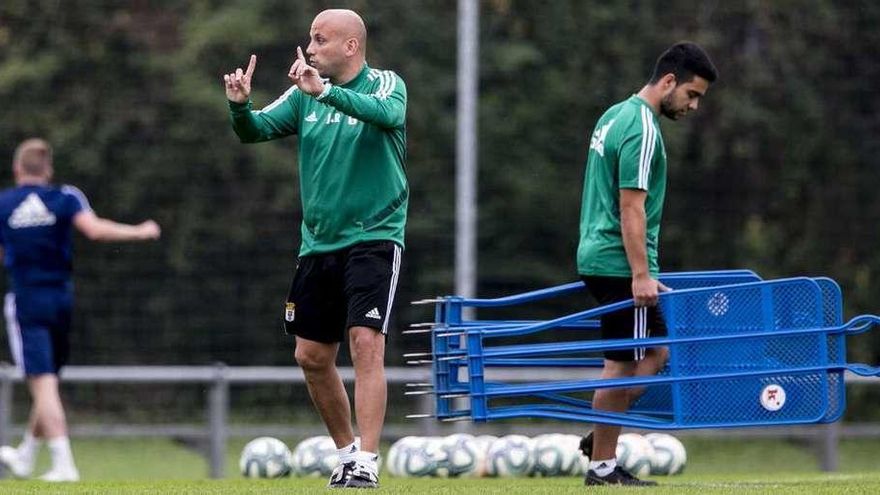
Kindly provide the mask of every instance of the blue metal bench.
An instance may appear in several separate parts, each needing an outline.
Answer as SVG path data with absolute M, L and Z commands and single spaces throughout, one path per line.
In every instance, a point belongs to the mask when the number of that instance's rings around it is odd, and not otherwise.
M 861 375 L 880 376 L 880 368 L 845 362 L 845 336 L 865 331 L 880 320 L 874 315 L 861 315 L 843 324 L 841 288 L 831 279 L 805 277 L 765 281 L 749 270 L 664 273 L 659 279 L 674 290 L 660 295 L 659 301 L 669 331 L 665 338 L 597 340 L 598 318 L 605 313 L 633 306 L 632 300 L 604 306 L 545 321 L 525 320 L 468 320 L 465 309 L 510 307 L 585 291 L 580 282 L 494 299 L 472 299 L 450 296 L 424 302 L 435 304 L 435 322 L 421 327 L 431 333 L 431 359 L 435 413 L 437 419 L 482 421 L 528 417 L 564 419 L 654 429 L 672 429 L 820 423 L 837 421 L 845 409 L 844 371 L 848 370 Z M 601 351 L 666 345 L 671 353 L 667 366 L 656 376 L 617 379 L 529 380 L 530 367 L 602 368 Z M 589 395 L 596 389 L 644 387 L 645 392 L 625 414 L 592 409 Z M 514 381 L 490 380 L 486 373 L 495 367 L 523 368 L 523 376 Z M 576 339 L 559 342 L 553 338 L 562 332 L 575 333 Z

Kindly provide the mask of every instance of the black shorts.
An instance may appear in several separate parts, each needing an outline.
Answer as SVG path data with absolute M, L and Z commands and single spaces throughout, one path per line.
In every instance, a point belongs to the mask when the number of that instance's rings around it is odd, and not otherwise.
M 371 241 L 362 243 L 337 251 L 301 257 L 298 262 L 283 314 L 283 324 L 286 332 L 309 340 L 326 343 L 343 342 L 346 329 L 356 326 L 372 327 L 386 336 L 402 258 L 402 248 L 392 241 Z
M 610 339 L 628 339 L 667 336 L 667 331 L 660 306 L 629 308 L 601 315 L 601 335 L 603 340 Z M 632 299 L 632 279 L 627 277 L 580 276 L 588 290 L 600 305 L 606 305 L 626 300 Z M 645 348 L 636 348 L 632 349 L 612 350 L 604 352 L 604 358 L 615 361 L 637 361 L 645 358 Z

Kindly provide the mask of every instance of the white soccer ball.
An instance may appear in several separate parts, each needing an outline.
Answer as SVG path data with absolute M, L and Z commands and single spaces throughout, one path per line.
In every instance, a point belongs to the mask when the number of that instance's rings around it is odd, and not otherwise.
M 314 436 L 301 441 L 295 448 L 292 455 L 292 466 L 294 471 L 298 476 L 319 477 L 329 477 L 333 470 L 339 462 L 339 458 L 336 446 L 331 437 L 327 436 Z
M 651 460 L 653 456 L 653 448 L 650 442 L 641 435 L 633 433 L 628 433 L 619 436 L 616 452 L 617 464 L 638 478 L 650 475 L 651 471 Z
M 569 474 L 567 475 L 576 476 L 584 475 L 589 469 L 590 458 L 584 454 L 580 449 L 580 445 L 582 437 L 578 435 L 566 434 L 562 434 L 560 437 L 560 441 L 565 447 L 566 451 L 573 452 L 576 459 Z
M 399 439 L 392 444 L 389 449 L 385 458 L 385 466 L 391 476 L 405 476 L 398 469 L 401 464 L 400 453 L 403 449 L 401 448 L 415 442 L 421 437 L 407 436 Z
M 485 455 L 481 445 L 477 442 L 474 436 L 467 434 L 453 434 L 441 439 L 436 452 L 438 456 L 438 468 L 436 475 L 446 477 L 476 477 L 480 475 L 480 471 L 484 463 Z
M 535 462 L 533 474 L 537 476 L 568 476 L 576 473 L 579 468 L 579 461 L 578 440 L 573 443 L 562 434 L 546 434 L 537 436 L 533 440 L 533 455 Z
M 402 439 L 400 439 L 392 444 L 389 448 L 384 459 L 385 468 L 391 476 L 400 476 L 396 471 L 397 458 L 398 454 L 398 446 Z
M 386 468 L 392 476 L 405 477 L 422 477 L 435 475 L 438 469 L 439 447 L 439 440 L 427 437 L 408 436 L 402 438 L 393 444 L 387 455 Z
M 493 435 L 479 435 L 475 436 L 475 440 L 478 445 L 483 449 L 484 454 L 488 453 L 488 451 L 491 446 L 491 444 L 498 440 L 498 437 Z
M 272 437 L 259 437 L 247 443 L 242 451 L 239 461 L 239 469 L 243 476 L 251 478 L 276 478 L 289 475 L 291 471 L 291 452 L 284 442 Z
M 535 463 L 533 452 L 533 441 L 528 437 L 521 435 L 506 435 L 492 443 L 487 454 L 487 476 L 493 476 L 506 477 L 527 476 L 531 474 Z
M 585 456 L 580 449 L 581 436 L 570 434 L 560 434 L 558 438 L 566 453 L 572 456 L 573 460 L 570 465 L 570 469 L 568 473 L 563 476 L 578 476 L 583 475 L 588 471 L 590 458 Z
M 685 447 L 678 439 L 671 435 L 660 433 L 652 433 L 644 436 L 652 445 L 654 452 L 651 462 L 651 475 L 674 475 L 682 473 L 685 467 L 687 461 L 687 457 Z
M 488 465 L 487 467 L 488 452 L 493 442 L 498 441 L 498 437 L 491 435 L 479 435 L 475 437 L 475 441 L 481 453 L 481 460 L 476 472 L 475 476 L 480 477 L 487 476 Z

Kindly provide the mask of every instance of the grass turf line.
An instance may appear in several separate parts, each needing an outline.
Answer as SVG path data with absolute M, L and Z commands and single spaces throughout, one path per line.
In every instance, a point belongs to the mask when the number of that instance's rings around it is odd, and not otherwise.
M 663 485 L 653 488 L 583 487 L 581 478 L 455 479 L 404 479 L 383 477 L 378 493 L 405 495 L 427 493 L 434 495 L 468 493 L 515 495 L 572 494 L 594 493 L 598 494 L 649 493 L 653 495 L 679 494 L 687 495 L 744 494 L 802 495 L 807 494 L 834 495 L 843 494 L 864 495 L 880 493 L 880 472 L 851 474 L 814 474 L 792 473 L 754 476 L 736 475 L 686 475 L 670 478 L 657 478 Z M 85 482 L 73 484 L 58 485 L 29 481 L 0 481 L 0 492 L 11 495 L 38 494 L 90 494 L 109 493 L 127 495 L 154 494 L 158 493 L 167 494 L 193 495 L 327 493 L 326 480 L 314 478 L 289 478 L 276 480 L 230 480 L 130 482 L 124 481 Z

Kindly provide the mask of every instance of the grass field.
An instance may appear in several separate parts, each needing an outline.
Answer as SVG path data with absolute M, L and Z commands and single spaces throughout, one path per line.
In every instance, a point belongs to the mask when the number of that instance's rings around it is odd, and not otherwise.
M 623 489 L 615 487 L 584 487 L 581 478 L 468 479 L 406 479 L 384 478 L 378 492 L 403 495 L 429 493 L 433 495 L 467 493 L 515 495 L 566 494 L 594 493 L 598 494 L 635 493 L 690 495 L 735 494 L 811 495 L 816 494 L 880 494 L 880 474 L 874 473 L 825 475 L 788 473 L 773 475 L 686 475 L 660 480 L 664 485 L 654 488 L 639 488 Z M 7 494 L 95 494 L 99 493 L 118 494 L 185 494 L 189 495 L 327 493 L 324 479 L 291 479 L 254 481 L 237 479 L 233 480 L 205 481 L 181 480 L 145 482 L 131 481 L 106 481 L 84 482 L 63 486 L 47 485 L 32 481 L 0 482 L 0 492 Z
M 653 494 L 798 494 L 880 494 L 880 442 L 873 440 L 847 440 L 841 443 L 841 471 L 834 474 L 817 473 L 816 460 L 808 446 L 781 440 L 754 440 L 684 439 L 689 458 L 686 473 L 679 476 L 654 478 L 664 486 L 649 489 L 585 488 L 581 478 L 460 479 L 396 479 L 384 475 L 380 492 L 392 494 L 429 493 L 433 495 L 449 493 L 525 494 L 612 493 L 649 491 Z M 227 465 L 227 480 L 206 480 L 207 466 L 201 454 L 172 441 L 161 439 L 139 439 L 135 440 L 75 440 L 74 449 L 84 482 L 60 486 L 31 481 L 11 480 L 0 481 L 0 494 L 87 494 L 96 493 L 129 494 L 262 494 L 317 493 L 326 492 L 326 480 L 313 478 L 295 478 L 259 481 L 238 478 L 236 462 L 244 439 L 231 442 Z M 44 449 L 36 472 L 42 472 L 48 464 Z M 289 445 L 295 445 L 297 439 L 285 439 Z

